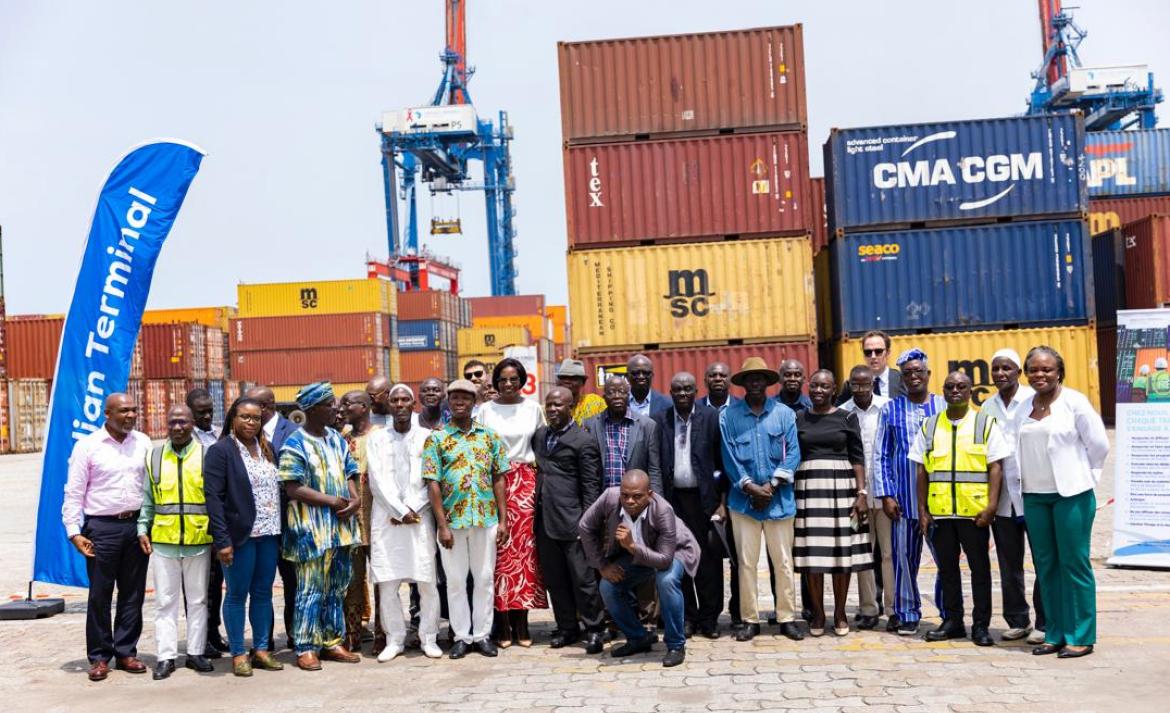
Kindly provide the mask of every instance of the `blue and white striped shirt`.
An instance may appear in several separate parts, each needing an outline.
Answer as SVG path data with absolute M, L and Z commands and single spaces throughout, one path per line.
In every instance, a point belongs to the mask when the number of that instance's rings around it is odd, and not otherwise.
M 931 415 L 945 410 L 946 404 L 942 397 L 931 393 L 923 404 L 912 403 L 906 395 L 896 397 L 883 406 L 878 418 L 873 455 L 874 465 L 874 498 L 893 497 L 901 507 L 903 517 L 917 520 L 916 464 L 910 461 L 908 456 L 915 437 L 923 421 Z

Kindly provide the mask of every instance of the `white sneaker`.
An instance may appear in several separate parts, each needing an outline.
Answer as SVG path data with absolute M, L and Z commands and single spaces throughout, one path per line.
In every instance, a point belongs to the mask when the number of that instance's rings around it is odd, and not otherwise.
M 1027 636 L 1027 643 L 1033 645 L 1039 645 L 1045 643 L 1045 632 L 1037 629 L 1035 629 Z
M 404 649 L 403 644 L 392 643 L 388 643 L 379 655 L 377 659 L 379 663 L 383 663 L 391 661 L 399 655 L 403 653 Z
M 1031 626 L 1021 627 L 1011 628 L 1003 632 L 1001 638 L 1005 641 L 1013 641 L 1025 638 L 1033 630 Z
M 441 649 L 435 641 L 427 641 L 422 643 L 421 647 L 425 656 L 432 659 L 437 659 L 442 657 L 443 653 Z

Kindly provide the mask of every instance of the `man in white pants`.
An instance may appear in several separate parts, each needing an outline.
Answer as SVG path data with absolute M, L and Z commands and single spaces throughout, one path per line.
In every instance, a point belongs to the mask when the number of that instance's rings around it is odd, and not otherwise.
M 449 654 L 451 659 L 462 659 L 472 647 L 484 656 L 497 656 L 497 648 L 489 637 L 494 608 L 493 583 L 497 546 L 508 542 L 504 476 L 510 467 L 503 442 L 495 432 L 471 420 L 477 394 L 476 386 L 468 380 L 458 378 L 447 387 L 448 402 L 451 418 L 447 425 L 428 436 L 422 458 L 422 476 L 428 483 L 431 510 L 435 518 L 442 565 L 446 574 L 449 620 L 456 640 Z M 472 600 L 469 604 L 465 586 L 469 573 L 473 581 Z
M 207 597 L 212 538 L 209 532 L 203 482 L 203 446 L 193 438 L 194 416 L 186 405 L 175 405 L 168 413 L 168 440 L 147 452 L 144 484 L 144 497 L 137 524 L 139 542 L 143 552 L 152 555 L 157 605 L 155 629 L 158 648 L 158 661 L 153 676 L 155 680 L 165 679 L 174 672 L 178 645 L 178 622 L 181 601 L 186 598 L 187 640 L 186 667 L 201 672 L 211 672 L 214 666 L 204 657 L 207 635 Z
M 434 520 L 428 498 L 428 487 L 422 476 L 422 455 L 430 430 L 413 421 L 414 392 L 404 384 L 396 384 L 388 391 L 390 426 L 372 432 L 365 443 L 369 483 L 373 498 L 370 520 L 370 578 L 378 586 L 380 614 L 388 635 L 387 644 L 378 657 L 379 662 L 391 661 L 405 650 L 406 626 L 399 592 L 403 583 L 416 583 L 420 599 L 418 632 L 424 654 L 430 658 L 438 658 L 443 654 L 437 644 L 439 599 L 436 583 Z

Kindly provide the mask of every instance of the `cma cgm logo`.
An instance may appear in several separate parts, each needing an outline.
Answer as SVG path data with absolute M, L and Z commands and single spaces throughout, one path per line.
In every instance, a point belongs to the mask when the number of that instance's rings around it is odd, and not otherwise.
M 948 159 L 905 159 L 916 149 L 935 142 L 956 139 L 956 131 L 943 131 L 921 138 L 904 150 L 901 156 L 905 161 L 877 163 L 873 169 L 873 184 L 880 189 L 927 187 L 942 185 L 955 185 L 961 181 L 966 184 L 998 183 L 1011 182 L 1007 187 L 984 199 L 959 204 L 959 210 L 975 210 L 991 205 L 1008 195 L 1019 181 L 1044 179 L 1042 152 L 999 154 L 984 156 L 968 156 L 960 158 L 954 167 Z
M 302 309 L 314 309 L 318 307 L 318 297 L 317 288 L 304 288 L 300 290 L 300 303 Z
M 670 270 L 667 277 L 667 293 L 664 297 L 669 305 L 671 316 L 677 318 L 684 318 L 688 316 L 704 317 L 709 314 L 710 306 L 709 299 L 716 294 L 710 290 L 709 278 L 706 270 L 701 268 L 694 270 Z

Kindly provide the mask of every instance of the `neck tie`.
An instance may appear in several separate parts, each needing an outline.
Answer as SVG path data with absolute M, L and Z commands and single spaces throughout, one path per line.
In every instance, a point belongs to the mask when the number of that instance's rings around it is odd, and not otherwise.
M 880 377 L 875 377 L 874 389 L 874 393 L 879 396 L 882 395 L 882 381 Z

